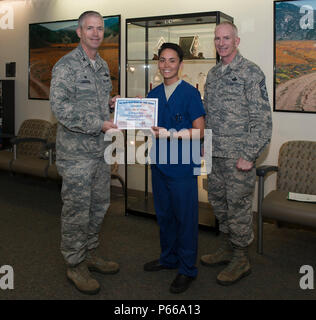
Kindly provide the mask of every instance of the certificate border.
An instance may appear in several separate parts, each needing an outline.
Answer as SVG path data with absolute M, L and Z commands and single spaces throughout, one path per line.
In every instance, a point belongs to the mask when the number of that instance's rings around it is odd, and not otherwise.
M 140 103 L 144 101 L 148 101 L 155 102 L 155 107 L 154 122 L 156 127 L 158 123 L 158 98 L 117 98 L 115 104 L 114 123 L 115 124 L 117 124 L 117 117 L 118 111 L 117 111 L 120 106 L 123 106 L 118 102 L 123 101 L 140 101 Z M 152 128 L 150 128 L 144 127 L 146 128 L 133 128 L 125 127 L 121 127 L 118 129 L 125 130 L 147 130 Z

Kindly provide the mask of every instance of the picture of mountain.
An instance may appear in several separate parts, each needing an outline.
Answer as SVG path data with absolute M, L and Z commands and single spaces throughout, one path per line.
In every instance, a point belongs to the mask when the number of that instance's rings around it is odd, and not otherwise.
M 316 32 L 314 24 L 314 20 L 316 12 L 316 1 L 289 1 L 275 2 L 275 68 L 275 93 L 274 110 L 279 111 L 308 112 L 316 112 Z
M 29 99 L 39 99 L 48 100 L 52 69 L 56 62 L 63 56 L 75 48 L 79 42 L 76 32 L 77 24 L 77 20 L 71 20 L 67 21 L 62 21 L 43 23 L 29 24 Z M 114 95 L 119 94 L 119 72 L 120 52 L 119 48 L 120 42 L 120 16 L 113 16 L 109 17 L 104 17 L 104 39 L 102 44 L 99 49 L 99 53 L 102 58 L 107 61 L 110 71 L 113 88 L 112 93 Z

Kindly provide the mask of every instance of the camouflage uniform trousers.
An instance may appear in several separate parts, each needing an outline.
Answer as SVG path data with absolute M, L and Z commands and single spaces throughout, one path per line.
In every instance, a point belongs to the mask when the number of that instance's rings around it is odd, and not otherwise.
M 74 267 L 85 259 L 87 251 L 98 247 L 99 243 L 99 232 L 105 215 L 110 205 L 110 165 L 106 164 L 103 158 L 97 159 L 75 160 L 61 160 L 57 161 L 58 172 L 63 177 L 63 183 L 61 193 L 63 204 L 61 216 L 61 251 L 67 264 Z
M 231 242 L 240 247 L 248 247 L 254 238 L 252 221 L 253 223 L 252 204 L 256 178 L 256 168 L 249 171 L 241 171 L 236 168 L 237 159 L 223 158 L 212 157 L 212 171 L 208 176 L 208 199 L 214 210 L 214 213 L 219 222 L 219 228 L 221 232 L 228 234 Z

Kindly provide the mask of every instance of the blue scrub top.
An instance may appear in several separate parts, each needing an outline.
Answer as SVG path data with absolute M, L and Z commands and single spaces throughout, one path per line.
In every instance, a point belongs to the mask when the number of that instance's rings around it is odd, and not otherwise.
M 148 98 L 158 98 L 158 126 L 166 128 L 168 130 L 172 129 L 179 131 L 182 129 L 188 129 L 192 128 L 192 122 L 201 116 L 205 116 L 205 112 L 199 91 L 188 83 L 182 80 L 167 101 L 163 84 L 159 85 L 148 93 Z M 178 149 L 175 139 L 153 139 L 153 146 L 151 150 L 151 160 L 166 176 L 178 178 L 192 176 L 194 173 L 193 168 L 200 167 L 200 145 L 199 141 L 183 140 L 178 140 Z M 184 151 L 184 157 L 181 155 Z

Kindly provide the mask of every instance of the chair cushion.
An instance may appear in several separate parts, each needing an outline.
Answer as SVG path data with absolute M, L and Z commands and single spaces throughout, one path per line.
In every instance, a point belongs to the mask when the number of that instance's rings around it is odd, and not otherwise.
M 5 150 L 1 150 L 3 151 L 0 151 L 0 169 L 6 170 L 10 170 L 10 163 L 13 159 L 13 152 Z
M 62 179 L 60 175 L 59 176 L 58 171 L 55 163 L 51 165 L 47 168 L 47 176 L 52 179 L 56 180 L 60 180 Z
M 49 164 L 48 160 L 39 159 L 23 156 L 21 156 L 21 157 L 15 160 L 11 163 L 11 170 L 17 173 L 23 173 L 27 174 L 41 177 L 45 177 L 47 176 L 46 172 Z
M 10 163 L 13 159 L 13 152 L 5 150 L 1 150 L 3 151 L 0 151 L 0 169 L 6 170 L 10 170 Z
M 271 192 L 264 198 L 262 206 L 262 215 L 265 217 L 272 218 L 274 219 L 291 223 L 299 224 L 303 226 L 309 226 L 316 227 L 316 203 L 312 203 L 293 201 L 287 199 L 288 193 L 283 191 L 276 190 Z

